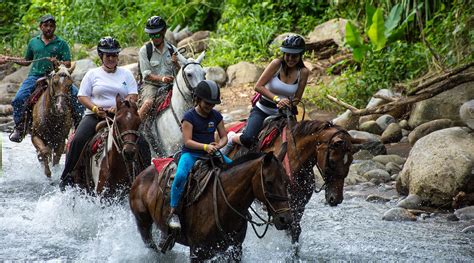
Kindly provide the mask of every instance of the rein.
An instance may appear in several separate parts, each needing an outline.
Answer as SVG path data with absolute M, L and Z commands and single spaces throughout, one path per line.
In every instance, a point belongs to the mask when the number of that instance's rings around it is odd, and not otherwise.
M 213 199 L 214 213 L 217 226 L 220 232 L 225 233 L 219 219 L 218 209 L 217 202 L 217 185 L 219 188 L 220 192 L 223 197 L 225 202 L 230 209 L 240 217 L 250 223 L 251 223 L 253 229 L 258 238 L 263 238 L 268 230 L 268 226 L 271 224 L 270 219 L 271 217 L 269 213 L 268 218 L 269 219 L 265 220 L 259 216 L 254 209 L 250 207 L 252 211 L 256 214 L 258 218 L 264 222 L 260 223 L 256 222 L 251 218 L 253 217 L 248 212 L 245 216 L 236 209 L 229 203 L 220 178 L 220 174 L 215 174 L 214 178 L 213 193 Z M 261 164 L 260 173 L 262 192 L 266 202 L 269 207 L 274 214 L 278 214 L 286 212 L 290 210 L 290 208 L 275 209 L 271 204 L 268 199 L 272 199 L 282 201 L 288 201 L 288 198 L 267 192 L 265 189 L 263 178 L 263 161 Z M 259 235 L 256 230 L 255 226 L 261 226 L 266 224 L 266 227 L 263 234 Z M 214 173 L 218 170 L 214 169 Z
M 45 57 L 41 58 L 32 60 L 26 60 L 22 59 L 10 58 L 6 59 L 6 61 L 17 63 L 17 62 L 21 62 L 30 63 L 39 61 L 44 60 L 48 60 L 51 58 L 49 57 Z

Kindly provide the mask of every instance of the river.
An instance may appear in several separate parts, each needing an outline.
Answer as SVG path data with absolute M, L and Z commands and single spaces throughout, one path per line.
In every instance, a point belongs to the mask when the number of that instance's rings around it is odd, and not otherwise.
M 53 175 L 51 180 L 46 178 L 38 161 L 29 137 L 19 144 L 9 142 L 7 133 L 0 133 L 2 142 L 2 168 L 0 179 L 0 261 L 38 261 L 119 262 L 185 262 L 189 261 L 187 248 L 179 245 L 165 255 L 158 254 L 148 249 L 143 245 L 127 203 L 104 206 L 96 198 L 86 197 L 75 190 L 59 191 L 57 186 L 64 162 L 64 157 L 60 165 L 52 170 Z M 324 203 L 324 193 L 314 195 L 307 207 L 302 222 L 303 229 L 301 237 L 299 258 L 292 257 L 290 240 L 283 231 L 277 231 L 272 227 L 263 239 L 257 238 L 250 227 L 244 245 L 243 262 L 264 262 L 367 261 L 450 262 L 457 261 L 474 263 L 474 233 L 461 233 L 468 222 L 459 221 L 455 222 L 445 220 L 447 215 L 439 214 L 412 222 L 391 222 L 381 220 L 383 213 L 395 205 L 395 201 L 386 203 L 368 203 L 363 197 L 349 196 L 346 192 L 344 202 L 336 207 L 330 207 Z M 155 239 L 159 233 L 155 232 Z

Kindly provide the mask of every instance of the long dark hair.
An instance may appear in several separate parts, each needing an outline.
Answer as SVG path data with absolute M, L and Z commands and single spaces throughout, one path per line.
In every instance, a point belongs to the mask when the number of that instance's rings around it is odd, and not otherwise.
M 280 59 L 280 63 L 281 61 L 282 68 L 285 74 L 288 75 L 288 70 L 289 70 L 288 66 L 285 61 L 284 57 L 286 53 L 283 53 L 282 57 Z M 306 68 L 306 66 L 305 66 L 302 58 L 304 53 L 302 52 L 303 53 L 299 53 L 300 57 L 300 58 L 296 66 L 297 69 Z

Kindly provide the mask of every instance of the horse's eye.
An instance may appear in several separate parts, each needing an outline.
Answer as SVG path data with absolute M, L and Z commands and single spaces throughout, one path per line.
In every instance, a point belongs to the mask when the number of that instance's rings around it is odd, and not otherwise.
M 190 73 L 185 74 L 187 75 L 187 78 L 192 78 L 194 76 Z

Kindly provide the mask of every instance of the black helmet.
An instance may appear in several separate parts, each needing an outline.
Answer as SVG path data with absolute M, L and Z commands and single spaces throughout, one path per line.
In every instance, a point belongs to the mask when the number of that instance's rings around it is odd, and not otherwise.
M 120 44 L 119 43 L 115 38 L 108 36 L 106 37 L 101 38 L 97 46 L 97 51 L 100 57 L 104 53 L 119 53 L 121 50 Z
M 152 17 L 148 19 L 146 24 L 145 31 L 146 33 L 151 34 L 157 33 L 160 32 L 167 27 L 166 22 L 159 16 L 152 16 Z
M 300 36 L 296 35 L 289 35 L 284 39 L 280 48 L 281 52 L 287 53 L 296 54 L 304 52 L 305 48 L 305 43 L 304 39 Z
M 202 80 L 197 86 L 194 93 L 195 96 L 200 98 L 206 102 L 208 103 L 215 104 L 219 104 L 221 103 L 220 96 L 220 90 L 218 86 L 215 81 L 209 80 Z

